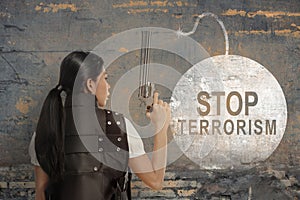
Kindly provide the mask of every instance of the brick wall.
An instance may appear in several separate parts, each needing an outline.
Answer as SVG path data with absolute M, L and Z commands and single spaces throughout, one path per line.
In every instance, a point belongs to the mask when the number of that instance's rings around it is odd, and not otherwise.
M 145 186 L 136 176 L 133 176 L 132 183 L 132 195 L 133 199 L 179 199 L 183 200 L 192 199 L 237 200 L 262 199 L 299 199 L 300 193 L 300 168 L 289 168 L 288 171 L 285 167 L 279 166 L 272 168 L 268 166 L 258 166 L 251 169 L 243 170 L 237 170 L 233 171 L 229 170 L 218 171 L 212 170 L 195 170 L 182 171 L 174 170 L 166 172 L 165 180 L 163 189 L 158 191 L 154 191 Z M 32 166 L 23 164 L 13 167 L 4 167 L 0 168 L 0 199 L 11 200 L 17 200 L 34 199 L 34 180 Z
M 77 49 L 86 50 L 92 50 L 98 43 L 115 34 L 132 28 L 148 26 L 156 26 L 176 30 L 180 27 L 187 31 L 193 27 L 195 16 L 206 11 L 212 12 L 219 16 L 226 26 L 229 35 L 230 47 L 230 54 L 238 54 L 252 59 L 262 64 L 275 76 L 281 86 L 286 97 L 288 108 L 288 122 L 286 132 L 279 146 L 262 166 L 266 167 L 280 166 L 285 171 L 299 167 L 300 163 L 299 143 L 300 139 L 300 63 L 299 59 L 300 31 L 300 4 L 298 0 L 261 1 L 239 1 L 235 0 L 215 1 L 196 0 L 170 1 L 110 1 L 74 0 L 68 2 L 60 0 L 52 2 L 48 1 L 26 0 L 22 1 L 10 0 L 2 0 L 0 4 L 0 98 L 1 102 L 0 123 L 0 164 L 1 168 L 0 193 L 0 199 L 19 198 L 24 199 L 33 197 L 33 184 L 27 181 L 33 181 L 32 173 L 29 169 L 29 158 L 27 149 L 32 133 L 35 129 L 42 102 L 46 96 L 46 92 L 57 83 L 59 65 L 62 59 L 67 53 Z M 193 176 L 184 179 L 185 169 L 194 169 L 198 166 L 186 162 L 187 159 L 183 157 L 168 168 L 167 184 L 165 189 L 157 193 L 151 191 L 141 186 L 139 182 L 133 182 L 133 193 L 141 198 L 158 195 L 173 198 L 189 198 L 194 195 L 201 194 L 204 182 L 198 182 L 197 177 L 208 173 L 201 170 L 194 170 Z M 197 41 L 212 55 L 219 55 L 224 53 L 224 45 L 222 33 L 217 23 L 210 19 L 202 21 L 196 32 L 192 37 Z M 179 70 L 185 70 L 189 67 L 184 60 L 163 52 L 157 54 L 153 59 L 159 63 L 168 58 L 168 64 Z M 111 68 L 113 74 L 110 79 L 112 87 L 121 75 L 136 64 L 138 60 L 131 59 L 129 65 L 123 63 L 121 68 L 117 60 Z M 223 190 L 215 198 L 226 198 L 230 194 Z M 152 141 L 145 141 L 146 149 L 151 149 Z M 170 93 L 166 92 L 162 98 L 169 98 Z M 138 113 L 140 109 L 133 109 L 132 113 Z M 135 115 L 137 120 L 143 121 L 139 115 Z M 249 188 L 243 188 L 245 195 Z M 229 173 L 224 173 L 225 177 L 230 177 Z M 300 175 L 296 170 L 294 176 Z M 209 198 L 214 198 L 213 192 Z

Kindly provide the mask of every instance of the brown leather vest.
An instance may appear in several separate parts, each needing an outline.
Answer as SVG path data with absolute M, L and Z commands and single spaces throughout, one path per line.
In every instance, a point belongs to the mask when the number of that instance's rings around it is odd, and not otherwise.
M 91 95 L 83 94 L 75 97 L 66 99 L 65 106 L 66 119 L 65 124 L 65 169 L 64 178 L 62 182 L 49 185 L 47 191 L 48 199 L 79 200 L 90 200 L 131 199 L 130 190 L 130 173 L 128 173 L 128 161 L 129 157 L 128 144 L 124 117 L 120 114 L 108 110 L 100 109 L 95 106 L 95 97 Z M 41 166 L 48 160 L 39 160 Z

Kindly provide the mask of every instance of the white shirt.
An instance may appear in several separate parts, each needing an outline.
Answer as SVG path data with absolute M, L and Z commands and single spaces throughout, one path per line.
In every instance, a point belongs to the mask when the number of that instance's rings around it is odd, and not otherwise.
M 132 158 L 140 156 L 144 154 L 145 154 L 144 147 L 142 140 L 140 136 L 136 130 L 131 122 L 126 118 L 125 117 L 125 121 L 126 127 L 127 137 L 129 149 L 129 158 Z M 29 154 L 31 158 L 31 162 L 33 165 L 40 166 L 38 162 L 35 150 L 35 138 L 36 134 L 34 131 L 29 147 Z

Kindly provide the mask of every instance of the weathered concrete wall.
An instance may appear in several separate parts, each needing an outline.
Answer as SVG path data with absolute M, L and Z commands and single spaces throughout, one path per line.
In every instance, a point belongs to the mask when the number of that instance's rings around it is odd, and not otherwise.
M 221 1 L 207 1 L 203 0 L 195 1 L 96 1 L 89 0 L 81 1 L 38 1 L 34 0 L 14 1 L 2 0 L 0 4 L 0 67 L 1 71 L 0 80 L 0 98 L 1 102 L 0 127 L 0 166 L 6 167 L 30 163 L 27 149 L 31 135 L 35 128 L 42 103 L 48 90 L 57 84 L 59 65 L 62 59 L 67 53 L 77 49 L 92 50 L 98 43 L 115 34 L 136 27 L 156 26 L 176 30 L 180 27 L 185 31 L 190 31 L 194 24 L 194 17 L 201 13 L 209 11 L 218 15 L 225 25 L 229 34 L 230 48 L 230 53 L 244 56 L 252 59 L 262 64 L 275 76 L 282 88 L 286 97 L 288 108 L 288 122 L 286 132 L 278 148 L 263 165 L 274 166 L 281 165 L 299 167 L 300 163 L 300 153 L 299 149 L 300 139 L 300 40 L 300 0 L 258 1 L 233 1 L 229 0 Z M 218 25 L 214 20 L 207 18 L 202 21 L 195 34 L 191 36 L 197 41 L 212 55 L 224 54 L 224 42 L 222 33 Z M 165 53 L 156 58 L 159 63 L 164 55 L 169 57 L 169 64 L 178 69 L 184 65 L 183 70 L 187 70 L 189 66 L 179 59 Z M 117 79 L 131 66 L 123 66 L 120 70 L 116 69 L 110 80 L 113 87 Z M 191 168 L 195 168 L 192 163 L 178 162 L 170 166 L 169 170 Z M 168 98 L 168 92 L 162 98 Z

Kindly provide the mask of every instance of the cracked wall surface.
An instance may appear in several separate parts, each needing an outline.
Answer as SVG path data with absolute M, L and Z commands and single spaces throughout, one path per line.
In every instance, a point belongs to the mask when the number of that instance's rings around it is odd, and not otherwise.
M 271 72 L 278 81 L 285 95 L 288 109 L 288 118 L 286 131 L 278 147 L 266 161 L 259 164 L 258 168 L 245 171 L 202 171 L 193 163 L 184 156 L 167 168 L 166 189 L 156 192 L 151 191 L 134 177 L 132 189 L 134 198 L 141 199 L 249 199 L 249 195 L 262 198 L 292 199 L 299 198 L 300 132 L 300 0 L 257 1 L 249 1 L 228 0 L 218 1 L 196 0 L 159 0 L 155 1 L 131 0 L 98 1 L 90 0 L 54 1 L 18 0 L 0 0 L 0 86 L 0 199 L 34 199 L 34 188 L 32 167 L 29 163 L 28 147 L 31 136 L 35 129 L 42 104 L 49 90 L 57 84 L 60 63 L 67 54 L 74 50 L 88 51 L 104 40 L 120 32 L 139 27 L 160 27 L 176 30 L 190 31 L 198 15 L 204 12 L 211 12 L 219 16 L 227 29 L 230 45 L 229 54 L 247 57 L 258 62 Z M 199 42 L 211 56 L 225 54 L 223 34 L 217 22 L 210 18 L 204 18 L 201 22 L 192 38 Z M 113 89 L 119 78 L 126 72 L 139 64 L 139 51 L 128 52 L 125 46 L 118 50 L 127 54 L 111 64 L 109 71 L 109 81 Z M 169 52 L 156 50 L 152 52 L 151 61 L 171 66 L 182 74 L 192 67 L 186 60 Z M 138 99 L 132 98 L 129 105 L 132 118 L 136 123 L 143 124 L 147 123 Z M 169 100 L 172 92 L 162 87 L 157 87 L 162 93 L 162 99 Z M 145 149 L 151 152 L 153 139 L 144 139 Z M 276 171 L 271 168 L 281 168 Z M 137 91 L 133 94 L 137 96 Z
M 57 84 L 59 66 L 62 59 L 67 53 L 76 50 L 92 50 L 98 43 L 115 34 L 133 28 L 148 26 L 156 26 L 176 30 L 180 27 L 183 31 L 189 31 L 193 26 L 196 16 L 204 12 L 212 12 L 219 16 L 226 26 L 229 35 L 230 53 L 244 56 L 252 59 L 262 64 L 275 76 L 282 88 L 286 97 L 288 108 L 288 122 L 286 132 L 279 146 L 267 161 L 272 165 L 283 164 L 295 166 L 299 165 L 300 159 L 299 147 L 300 137 L 300 63 L 299 59 L 300 51 L 300 2 L 295 0 L 286 1 L 282 0 L 272 3 L 268 1 L 262 2 L 257 0 L 249 2 L 233 1 L 142 1 L 80 1 L 76 0 L 69 3 L 58 1 L 51 3 L 39 1 L 9 1 L 5 0 L 0 2 L 0 93 L 1 104 L 0 125 L 0 166 L 6 166 L 29 163 L 29 158 L 27 150 L 30 138 L 35 128 L 42 103 L 48 90 Z M 195 34 L 190 36 L 200 43 L 212 56 L 224 54 L 224 42 L 221 30 L 216 22 L 208 18 L 202 20 Z M 137 52 L 129 53 L 123 62 L 116 61 L 112 66 L 110 80 L 112 88 L 120 76 L 132 67 L 138 65 Z M 153 53 L 152 59 L 158 62 L 165 62 L 179 71 L 185 72 L 190 66 L 183 60 L 166 52 Z M 135 106 L 134 99 L 131 108 L 133 118 L 142 123 L 146 119 L 137 113 L 142 110 Z M 166 99 L 170 98 L 170 93 L 166 92 L 162 97 Z M 151 147 L 151 141 L 145 141 L 147 149 Z M 173 164 L 180 167 L 180 162 Z M 126 52 L 125 48 L 119 50 Z

